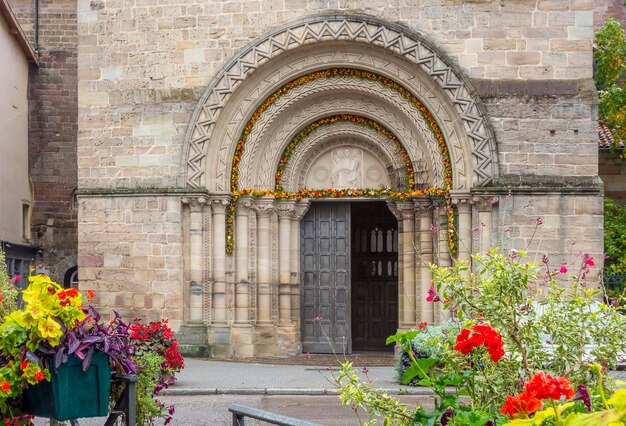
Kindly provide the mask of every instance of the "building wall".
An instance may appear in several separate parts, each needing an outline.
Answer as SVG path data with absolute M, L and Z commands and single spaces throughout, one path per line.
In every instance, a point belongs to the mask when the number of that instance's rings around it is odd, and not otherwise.
M 530 248 L 534 256 L 546 252 L 559 260 L 572 258 L 582 250 L 600 258 L 602 247 L 601 191 L 597 177 L 596 94 L 592 81 L 593 0 L 492 1 L 426 0 L 416 1 L 276 0 L 213 2 L 141 1 L 130 7 L 120 1 L 78 1 L 78 110 L 79 264 L 83 288 L 98 287 L 106 306 L 122 305 L 126 311 L 149 317 L 167 316 L 185 321 L 185 269 L 185 222 L 179 209 L 185 186 L 185 137 L 192 115 L 206 88 L 216 74 L 243 46 L 275 27 L 313 14 L 361 12 L 399 23 L 426 36 L 458 64 L 482 98 L 497 138 L 499 176 L 492 187 L 482 190 L 482 196 L 492 194 L 500 199 L 490 219 L 497 231 L 489 243 L 519 249 Z M 167 265 L 167 274 L 156 276 L 146 270 L 146 264 Z M 545 224 L 536 232 L 546 236 L 534 238 L 538 216 Z M 157 228 L 153 221 L 162 221 L 169 229 Z M 146 290 L 150 290 L 152 301 L 145 303 Z M 124 249 L 115 249 L 120 240 Z
M 74 198 L 77 185 L 76 139 L 77 135 L 77 58 L 78 38 L 76 18 L 76 2 L 69 0 L 39 1 L 39 37 L 40 67 L 31 69 L 29 95 L 30 102 L 29 149 L 29 163 L 35 201 L 31 220 L 33 242 L 43 249 L 42 263 L 54 279 L 62 283 L 67 270 L 77 265 L 77 210 Z M 30 39 L 34 43 L 34 27 L 33 2 L 28 0 L 11 0 L 12 7 Z
M 0 240 L 15 244 L 26 245 L 30 242 L 25 237 L 23 231 L 23 203 L 32 206 L 32 200 L 29 181 L 28 169 L 28 86 L 29 64 L 25 55 L 3 18 L 0 16 L 0 61 L 3 65 L 0 69 L 0 91 L 2 95 L 0 103 L 0 128 L 2 132 L 0 140 Z

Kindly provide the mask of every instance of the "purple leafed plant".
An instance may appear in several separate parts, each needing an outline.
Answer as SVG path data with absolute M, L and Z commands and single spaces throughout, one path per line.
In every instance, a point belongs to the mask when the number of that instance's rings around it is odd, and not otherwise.
M 114 311 L 115 318 L 108 322 L 102 322 L 100 314 L 90 305 L 85 310 L 87 316 L 72 329 L 66 329 L 60 341 L 59 345 L 54 348 L 41 347 L 37 350 L 40 354 L 27 351 L 24 356 L 34 361 L 44 358 L 52 357 L 55 371 L 73 355 L 83 360 L 82 367 L 85 372 L 89 366 L 94 352 L 98 351 L 108 355 L 112 369 L 127 374 L 135 374 L 136 368 L 130 357 L 132 353 L 132 345 L 130 341 L 129 326 L 122 320 L 120 315 Z

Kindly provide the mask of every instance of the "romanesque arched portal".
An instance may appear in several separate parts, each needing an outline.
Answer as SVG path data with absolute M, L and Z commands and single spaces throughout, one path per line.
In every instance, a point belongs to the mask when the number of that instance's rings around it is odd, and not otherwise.
M 395 259 L 387 260 L 397 271 L 398 328 L 408 328 L 421 321 L 439 320 L 443 315 L 424 302 L 430 278 L 427 262 L 450 263 L 453 255 L 468 260 L 472 245 L 487 241 L 491 233 L 488 217 L 491 202 L 484 205 L 480 234 L 472 240 L 471 188 L 489 185 L 498 173 L 495 141 L 480 102 L 465 77 L 446 55 L 419 35 L 397 25 L 362 15 L 314 16 L 277 29 L 254 41 L 224 67 L 204 94 L 190 123 L 184 159 L 186 186 L 207 193 L 186 199 L 189 255 L 188 273 L 187 322 L 209 325 L 209 343 L 214 353 L 241 356 L 268 356 L 298 352 L 310 319 L 300 306 L 315 306 L 302 286 L 301 266 L 310 254 L 312 262 L 324 262 L 322 253 L 306 247 L 306 239 L 301 239 L 301 221 L 313 200 L 348 201 L 374 199 L 385 200 L 397 220 L 396 240 Z M 324 244 L 323 227 L 328 226 L 336 234 L 326 242 L 336 246 L 342 237 L 335 231 L 341 221 L 326 218 L 306 222 L 319 227 L 317 244 Z M 324 271 L 318 267 L 310 279 L 317 280 Z M 326 318 L 333 327 L 338 319 Z

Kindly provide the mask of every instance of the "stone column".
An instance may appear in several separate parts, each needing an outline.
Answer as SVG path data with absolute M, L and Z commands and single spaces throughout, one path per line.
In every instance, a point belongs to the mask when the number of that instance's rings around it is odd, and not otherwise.
M 417 322 L 425 322 L 432 323 L 434 320 L 434 307 L 432 302 L 427 302 L 428 289 L 432 284 L 432 273 L 428 267 L 430 263 L 433 263 L 433 242 L 435 234 L 433 231 L 433 206 L 432 201 L 428 198 L 420 198 L 414 200 L 414 204 L 416 217 L 416 224 L 419 236 L 419 246 L 416 264 L 419 271 L 419 281 L 417 285 L 416 297 L 418 301 L 418 309 Z
M 463 272 L 464 276 L 469 277 L 471 265 L 472 239 L 472 219 L 471 215 L 472 211 L 471 199 L 469 193 L 454 193 L 452 196 L 452 203 L 457 206 L 458 218 L 457 234 L 458 238 L 457 242 L 458 252 L 458 259 L 467 262 L 468 270 Z
M 300 222 L 310 207 L 310 202 L 307 200 L 302 200 L 295 205 L 295 212 L 291 222 L 291 296 L 291 317 L 292 321 L 299 323 L 300 319 L 300 261 L 300 241 L 301 237 L 300 228 Z M 299 337 L 297 341 L 300 341 Z
M 249 255 L 249 210 L 252 204 L 250 197 L 244 197 L 239 199 L 236 213 L 235 232 L 235 245 L 234 249 L 235 263 L 235 321 L 234 326 L 231 331 L 232 335 L 233 350 L 236 357 L 250 357 L 254 356 L 254 344 L 253 331 L 249 315 L 251 302 L 250 298 Z
M 203 197 L 196 197 L 192 198 L 184 198 L 180 201 L 189 207 L 189 221 L 188 260 L 189 282 L 188 295 L 189 299 L 188 310 L 188 322 L 194 324 L 203 324 L 203 295 L 204 285 L 203 281 L 204 257 L 203 242 L 204 220 L 204 210 L 207 200 Z
M 441 267 L 448 267 L 452 265 L 452 261 L 449 243 L 449 235 L 450 231 L 448 228 L 448 211 L 453 208 L 447 205 L 442 202 L 436 210 L 435 213 L 435 217 L 438 222 L 437 237 L 438 235 L 438 259 L 437 264 Z M 444 308 L 442 302 L 438 302 L 434 304 L 435 312 L 435 323 L 439 324 L 444 322 L 449 319 L 450 315 Z
M 407 202 L 396 202 L 396 207 L 399 212 L 402 222 L 402 232 L 399 236 L 399 250 L 398 257 L 402 257 L 403 279 L 399 290 L 399 297 L 403 302 L 398 306 L 402 306 L 402 311 L 399 316 L 399 328 L 405 330 L 416 326 L 416 302 L 415 271 L 415 253 L 414 204 L 409 201 Z
M 226 255 L 225 251 L 226 245 L 226 209 L 230 201 L 230 196 L 227 195 L 211 196 L 212 211 L 213 215 L 213 242 L 214 246 L 213 257 L 213 287 L 212 306 L 213 310 L 212 317 L 214 324 L 226 324 Z
M 492 234 L 493 230 L 492 217 L 493 206 L 498 203 L 498 198 L 491 196 L 476 196 L 472 198 L 474 203 L 477 207 L 478 211 L 478 251 L 483 254 L 487 252 L 492 247 Z
M 235 254 L 236 258 L 235 279 L 236 286 L 235 295 L 235 324 L 247 324 L 249 321 L 249 289 L 248 258 L 249 250 L 248 233 L 249 219 L 248 210 L 251 205 L 250 198 L 243 198 L 238 201 L 236 216 L 235 238 Z
M 270 325 L 271 323 L 271 254 L 270 217 L 275 208 L 274 197 L 263 197 L 255 201 L 257 213 L 257 234 L 258 238 L 257 245 L 257 291 L 258 296 L 257 310 L 258 308 L 257 320 L 259 324 Z
M 279 323 L 282 325 L 292 325 L 291 318 L 291 294 L 290 290 L 291 272 L 291 241 L 292 219 L 295 212 L 295 201 L 291 200 L 279 200 L 276 205 L 279 221 Z

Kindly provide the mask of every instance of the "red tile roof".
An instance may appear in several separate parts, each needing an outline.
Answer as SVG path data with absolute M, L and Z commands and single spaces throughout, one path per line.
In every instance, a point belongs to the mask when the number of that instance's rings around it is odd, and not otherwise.
M 606 149 L 610 148 L 614 141 L 613 135 L 608 127 L 602 122 L 598 122 L 598 127 L 597 127 L 599 143 L 599 148 L 603 148 Z M 622 141 L 620 144 L 620 148 L 624 148 L 624 144 Z

